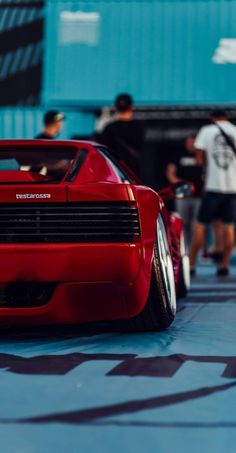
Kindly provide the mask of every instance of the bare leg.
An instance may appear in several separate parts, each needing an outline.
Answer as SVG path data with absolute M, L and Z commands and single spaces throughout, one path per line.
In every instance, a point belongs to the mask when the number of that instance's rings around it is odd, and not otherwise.
M 196 223 L 194 228 L 192 241 L 190 249 L 190 264 L 191 268 L 194 268 L 195 266 L 197 255 L 199 251 L 204 245 L 205 241 L 206 225 Z
M 224 225 L 224 245 L 223 258 L 220 264 L 220 268 L 227 268 L 230 266 L 229 265 L 231 254 L 235 244 L 235 236 L 234 225 Z
M 214 220 L 212 223 L 213 232 L 214 236 L 214 242 L 213 251 L 218 252 L 222 252 L 224 248 L 224 226 L 221 220 Z

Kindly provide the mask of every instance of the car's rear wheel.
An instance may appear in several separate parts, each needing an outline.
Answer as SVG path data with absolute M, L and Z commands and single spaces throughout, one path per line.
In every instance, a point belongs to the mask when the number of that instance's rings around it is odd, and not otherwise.
M 186 243 L 183 231 L 180 238 L 180 251 L 181 257 L 179 275 L 178 289 L 177 296 L 180 297 L 185 297 L 190 287 L 190 265 L 188 252 Z
M 174 275 L 172 261 L 165 229 L 161 215 L 159 215 L 157 222 L 157 236 L 154 248 L 151 280 L 149 294 L 147 302 L 142 312 L 131 320 L 135 331 L 153 331 L 165 329 L 173 322 L 176 311 L 176 297 Z

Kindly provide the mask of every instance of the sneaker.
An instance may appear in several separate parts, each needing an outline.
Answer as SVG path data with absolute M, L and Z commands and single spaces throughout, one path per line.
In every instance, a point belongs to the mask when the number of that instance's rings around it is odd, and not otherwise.
M 229 274 L 229 269 L 227 268 L 219 268 L 216 273 L 217 276 L 228 276 Z

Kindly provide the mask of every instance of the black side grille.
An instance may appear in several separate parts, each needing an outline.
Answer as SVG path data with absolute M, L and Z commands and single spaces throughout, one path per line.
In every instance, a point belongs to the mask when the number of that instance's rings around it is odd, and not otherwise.
M 135 237 L 140 234 L 138 211 L 135 203 L 125 202 L 84 202 L 62 203 L 21 203 L 15 204 L 0 204 L 0 243 L 76 243 L 133 242 Z

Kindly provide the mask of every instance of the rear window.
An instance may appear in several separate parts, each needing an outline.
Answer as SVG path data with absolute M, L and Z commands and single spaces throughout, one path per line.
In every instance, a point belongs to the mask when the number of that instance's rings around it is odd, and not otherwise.
M 116 172 L 119 176 L 123 183 L 130 183 L 132 182 L 128 175 L 123 170 L 119 165 L 116 160 L 112 156 L 108 149 L 100 146 L 97 147 L 97 149 L 109 162 L 112 165 Z
M 78 151 L 78 149 L 74 149 L 71 147 L 48 147 L 43 146 L 28 147 L 20 146 L 14 147 L 4 146 L 0 148 L 0 183 L 19 183 L 23 182 L 36 183 L 42 182 L 43 183 L 59 182 L 65 179 L 69 181 L 73 179 L 78 172 L 81 164 L 81 158 L 87 152 L 84 150 Z

